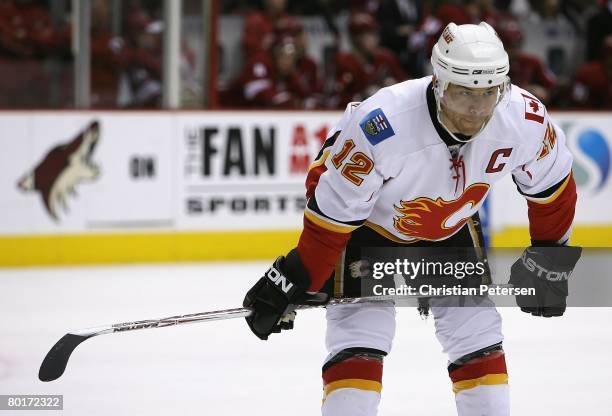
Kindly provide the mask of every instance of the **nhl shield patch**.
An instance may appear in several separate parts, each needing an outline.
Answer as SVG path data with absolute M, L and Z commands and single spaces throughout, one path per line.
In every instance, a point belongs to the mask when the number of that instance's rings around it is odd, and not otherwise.
M 369 142 L 373 145 L 375 145 L 392 136 L 396 134 L 395 133 L 387 118 L 381 109 L 379 108 L 372 111 L 363 118 L 360 123 L 361 128 Z

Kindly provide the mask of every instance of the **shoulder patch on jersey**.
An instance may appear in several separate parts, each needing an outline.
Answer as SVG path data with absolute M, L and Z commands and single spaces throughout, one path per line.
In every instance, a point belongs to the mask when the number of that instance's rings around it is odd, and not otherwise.
M 525 102 L 525 119 L 534 121 L 543 124 L 544 122 L 544 117 L 545 113 L 544 106 L 540 101 L 533 97 L 526 94 L 521 94 Z
M 395 135 L 395 133 L 387 118 L 381 109 L 377 108 L 366 115 L 360 122 L 360 126 L 366 137 L 371 144 L 375 145 Z

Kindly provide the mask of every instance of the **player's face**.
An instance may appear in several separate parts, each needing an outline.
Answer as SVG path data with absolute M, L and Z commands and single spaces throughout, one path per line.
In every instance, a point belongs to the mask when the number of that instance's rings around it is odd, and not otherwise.
M 453 133 L 458 133 L 469 136 L 478 133 L 483 125 L 491 116 L 498 100 L 499 87 L 481 88 L 471 88 L 450 84 L 444 93 L 441 100 L 441 118 L 446 127 L 450 129 Z

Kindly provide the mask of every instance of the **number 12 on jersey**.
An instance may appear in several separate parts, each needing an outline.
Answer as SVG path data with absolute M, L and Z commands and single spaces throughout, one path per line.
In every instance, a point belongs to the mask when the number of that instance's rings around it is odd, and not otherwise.
M 373 161 L 368 156 L 361 152 L 355 152 L 351 157 L 349 162 L 344 165 L 341 170 L 341 174 L 348 180 L 357 186 L 361 185 L 363 181 L 363 176 L 365 176 L 371 172 L 374 166 Z M 332 157 L 332 162 L 336 169 L 340 169 L 340 168 L 349 154 L 354 149 L 355 145 L 352 139 L 349 139 L 344 142 L 342 149 Z

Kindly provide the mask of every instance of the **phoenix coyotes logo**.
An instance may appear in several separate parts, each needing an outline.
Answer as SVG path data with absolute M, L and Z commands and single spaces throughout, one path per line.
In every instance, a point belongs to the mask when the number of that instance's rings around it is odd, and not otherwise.
M 435 201 L 426 197 L 422 197 L 409 201 L 401 201 L 399 206 L 395 205 L 395 210 L 400 214 L 394 218 L 394 227 L 403 234 L 412 238 L 425 240 L 436 241 L 444 239 L 452 235 L 462 227 L 474 213 L 474 209 L 485 197 L 490 186 L 482 183 L 476 183 L 468 187 L 458 199 L 447 201 L 439 197 Z M 461 214 L 461 218 L 455 218 L 452 225 L 446 224 L 451 217 Z
M 66 143 L 57 146 L 47 153 L 36 167 L 19 180 L 18 187 L 24 191 L 35 191 L 40 193 L 46 210 L 54 220 L 58 220 L 58 208 L 60 204 L 67 211 L 66 198 L 68 194 L 76 195 L 75 186 L 84 180 L 92 180 L 98 177 L 99 171 L 98 167 L 92 163 L 91 158 L 100 133 L 99 123 L 95 121 L 90 124 L 73 139 Z

